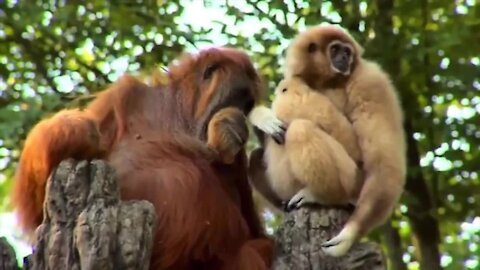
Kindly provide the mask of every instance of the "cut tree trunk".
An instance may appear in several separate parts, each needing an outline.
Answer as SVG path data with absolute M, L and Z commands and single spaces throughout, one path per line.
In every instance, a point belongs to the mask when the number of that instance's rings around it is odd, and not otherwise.
M 5 237 L 0 237 L 0 269 L 3 270 L 15 270 L 19 269 L 17 262 L 15 253 L 13 247 L 10 245 Z
M 386 269 L 385 259 L 379 245 L 372 243 L 367 243 L 361 242 L 354 244 L 349 252 L 345 256 L 337 258 L 326 255 L 321 248 L 321 244 L 339 233 L 350 215 L 349 211 L 336 208 L 310 207 L 296 210 L 286 214 L 283 222 L 280 226 L 275 235 L 276 243 L 276 259 L 274 267 L 275 270 L 345 270 L 361 269 L 370 270 L 381 270 Z
M 122 269 L 148 269 L 151 255 L 155 213 L 153 205 L 146 201 L 119 201 L 119 190 L 114 171 L 105 161 L 96 160 L 91 162 L 68 159 L 62 162 L 53 173 L 47 183 L 43 222 L 36 230 L 36 243 L 33 254 L 26 259 L 25 268 L 30 269 Z
M 24 269 L 148 269 L 151 254 L 155 213 L 153 205 L 145 201 L 122 202 L 119 198 L 119 190 L 113 169 L 103 161 L 75 161 L 71 159 L 64 161 L 55 169 L 47 183 L 43 222 L 36 231 L 36 243 L 33 254 L 25 258 Z M 356 269 L 381 270 L 386 269 L 384 257 L 378 245 L 371 243 L 356 243 L 345 257 L 337 258 L 330 257 L 323 253 L 320 244 L 336 235 L 341 229 L 350 215 L 350 211 L 334 208 L 309 207 L 287 213 L 283 222 L 276 234 L 276 259 L 273 269 L 280 270 L 289 269 L 304 270 L 331 270 Z M 13 249 L 5 248 L 0 241 L 0 249 L 2 257 L 1 265 L 6 269 L 17 269 Z

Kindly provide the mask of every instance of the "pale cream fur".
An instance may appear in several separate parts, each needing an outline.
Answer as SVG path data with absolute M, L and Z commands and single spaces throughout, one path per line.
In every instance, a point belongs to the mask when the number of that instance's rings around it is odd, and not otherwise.
M 264 157 L 266 165 L 266 175 L 271 187 L 280 199 L 287 201 L 302 189 L 306 189 L 314 196 L 314 200 L 326 204 L 336 204 L 341 205 L 355 202 L 356 193 L 358 193 L 357 168 L 355 160 L 359 160 L 359 151 L 352 125 L 348 121 L 329 99 L 322 94 L 311 89 L 299 79 L 293 79 L 283 80 L 276 89 L 272 109 L 276 116 L 288 126 L 284 145 L 279 145 L 270 138 L 267 138 Z
M 287 80 L 299 79 L 313 89 L 312 93 L 321 93 L 330 99 L 339 112 L 343 113 L 352 125 L 354 136 L 349 135 L 346 140 L 334 135 L 328 137 L 337 139 L 354 159 L 356 155 L 361 159 L 364 178 L 361 184 L 355 210 L 342 231 L 335 237 L 323 244 L 325 253 L 335 256 L 344 255 L 354 242 L 385 222 L 391 214 L 403 191 L 406 177 L 406 152 L 402 110 L 396 91 L 387 74 L 376 64 L 362 58 L 363 49 L 348 33 L 338 26 L 328 25 L 320 25 L 309 29 L 297 36 L 287 50 L 285 76 Z M 335 122 L 338 117 L 332 117 L 332 127 L 312 128 L 308 131 L 305 125 L 302 133 L 292 130 L 292 123 L 287 131 L 285 152 L 291 151 L 288 147 L 293 133 L 298 139 L 297 153 L 286 153 L 290 160 L 299 160 L 303 157 L 308 157 L 297 163 L 304 168 L 295 169 L 308 171 L 312 166 L 317 173 L 322 172 L 326 177 L 317 178 L 315 183 L 308 183 L 312 190 L 318 189 L 323 193 L 338 193 L 343 196 L 335 182 L 346 185 L 341 178 L 327 177 L 334 175 L 326 173 L 339 162 L 326 154 L 333 146 L 338 152 L 337 143 L 323 137 L 321 131 L 335 133 L 331 130 L 346 128 L 342 120 Z M 334 72 L 325 51 L 321 49 L 313 52 L 306 49 L 312 42 L 320 48 L 325 48 L 330 42 L 339 40 L 354 47 L 354 58 L 348 77 Z M 292 164 L 277 166 L 271 162 L 267 162 L 267 170 L 273 178 L 269 180 L 272 187 L 283 186 L 282 195 L 297 193 L 297 185 L 291 189 L 281 181 L 289 181 L 276 175 L 273 169 L 294 171 Z M 329 112 L 320 106 L 309 103 L 310 112 L 317 111 L 317 115 L 328 115 Z M 341 142 L 348 141 L 355 136 L 360 152 L 355 155 L 355 147 Z M 269 148 L 282 148 L 269 141 L 265 151 L 266 160 L 271 160 Z M 313 153 L 317 153 L 315 157 L 304 155 L 309 149 Z M 306 106 L 295 106 L 298 115 Z M 324 199 L 314 196 L 313 200 L 324 203 Z M 302 196 L 310 196 L 309 192 L 302 191 Z M 282 120 L 281 112 L 277 117 Z M 310 142 L 304 139 L 310 137 Z M 319 152 L 325 154 L 322 158 Z M 293 124 L 298 120 L 292 120 Z
M 332 255 L 339 256 L 345 254 L 355 240 L 368 233 L 374 228 L 386 222 L 403 191 L 406 177 L 406 152 L 402 110 L 396 91 L 387 74 L 376 64 L 362 58 L 363 50 L 359 44 L 345 31 L 337 26 L 326 25 L 314 27 L 298 35 L 287 54 L 287 66 L 286 75 L 299 77 L 320 92 L 337 77 L 329 69 L 330 63 L 324 52 L 320 51 L 306 56 L 303 44 L 314 42 L 320 46 L 332 41 L 331 36 L 338 37 L 354 46 L 355 50 L 355 57 L 352 72 L 349 77 L 345 78 L 346 83 L 343 85 L 347 99 L 344 110 L 356 133 L 361 152 L 365 180 L 360 192 L 356 208 L 343 230 L 339 235 L 328 242 L 325 251 Z

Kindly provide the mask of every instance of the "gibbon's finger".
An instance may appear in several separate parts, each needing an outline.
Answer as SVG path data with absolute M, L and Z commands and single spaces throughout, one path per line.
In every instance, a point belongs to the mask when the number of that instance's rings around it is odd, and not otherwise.
M 277 144 L 282 145 L 285 143 L 285 138 L 287 130 L 287 125 L 283 124 L 280 126 L 279 127 L 280 129 L 281 130 L 276 133 L 272 135 L 272 136 L 274 140 Z
M 285 142 L 285 132 L 277 132 L 279 133 L 272 134 L 272 137 L 275 142 L 280 145 L 283 145 Z
M 279 125 L 280 131 L 275 134 L 274 133 L 273 139 L 274 139 L 276 143 L 281 145 L 285 143 L 285 134 L 287 134 L 287 128 L 288 128 L 286 124 L 282 123 L 282 124 L 280 127 Z
M 279 120 L 271 109 L 264 106 L 256 106 L 252 111 L 248 116 L 247 116 L 250 122 L 253 126 L 258 128 L 266 134 L 272 135 L 280 131 L 283 124 L 282 120 Z
M 283 128 L 284 123 L 277 119 L 273 119 L 272 122 L 266 123 L 263 126 L 265 134 L 266 133 L 270 135 L 272 135 L 276 133 L 281 132 Z

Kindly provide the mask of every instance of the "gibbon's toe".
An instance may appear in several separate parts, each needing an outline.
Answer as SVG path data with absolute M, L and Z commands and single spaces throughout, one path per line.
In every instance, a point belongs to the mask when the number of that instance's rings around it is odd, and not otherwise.
M 297 205 L 301 202 L 302 198 L 296 198 L 297 201 L 294 201 L 293 198 L 286 202 L 284 204 L 284 210 L 285 212 L 289 212 L 300 207 Z
M 288 212 L 294 209 L 298 209 L 304 205 L 311 203 L 315 203 L 317 202 L 315 198 L 311 192 L 307 189 L 303 188 L 294 195 L 289 201 L 286 206 L 285 210 Z
M 350 248 L 352 244 L 351 242 L 344 240 L 337 243 L 331 242 L 331 241 L 335 239 L 333 238 L 330 240 L 325 242 L 321 245 L 322 247 L 323 252 L 324 252 L 330 256 L 337 257 L 338 257 L 342 256 L 346 254 Z
M 327 254 L 334 257 L 339 257 L 345 255 L 349 251 L 355 240 L 355 231 L 350 228 L 346 226 L 338 235 L 327 241 L 321 244 L 322 250 Z

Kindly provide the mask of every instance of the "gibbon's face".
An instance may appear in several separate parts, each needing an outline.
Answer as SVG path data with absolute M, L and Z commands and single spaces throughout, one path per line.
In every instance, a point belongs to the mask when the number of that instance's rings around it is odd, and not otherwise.
M 329 43 L 326 50 L 326 54 L 328 57 L 332 71 L 342 74 L 346 76 L 350 75 L 352 67 L 354 52 L 353 47 L 349 44 L 338 40 L 334 40 Z
M 325 38 L 319 38 L 317 42 L 313 41 L 307 44 L 306 50 L 310 55 L 314 62 L 316 67 L 322 66 L 327 68 L 322 75 L 329 77 L 334 77 L 339 74 L 345 76 L 349 76 L 352 71 L 355 54 L 354 47 L 347 42 L 333 38 L 323 39 Z
M 304 80 L 309 86 L 313 87 L 318 86 L 333 79 L 345 76 L 349 76 L 354 70 L 357 58 L 361 55 L 362 49 L 349 34 L 337 26 L 327 25 L 321 25 L 309 29 L 299 34 L 294 40 L 287 50 L 285 77 L 291 77 L 298 76 Z

